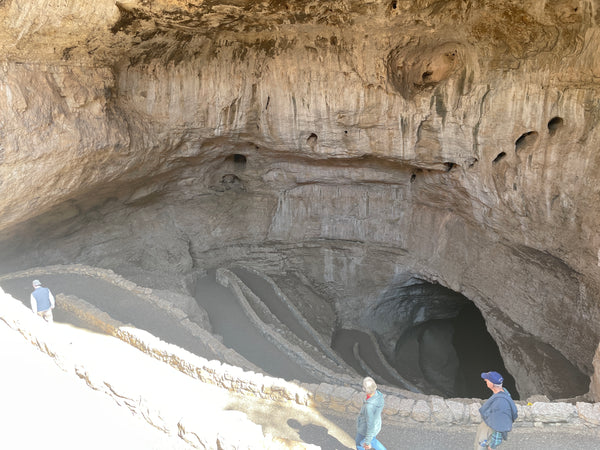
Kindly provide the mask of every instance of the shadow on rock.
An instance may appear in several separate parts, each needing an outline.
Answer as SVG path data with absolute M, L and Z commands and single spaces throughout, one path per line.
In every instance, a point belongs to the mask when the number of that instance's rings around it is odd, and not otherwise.
M 303 425 L 298 421 L 294 419 L 288 419 L 287 424 L 292 428 L 298 430 L 299 437 L 301 441 L 307 444 L 318 445 L 324 450 L 352 450 L 352 449 L 344 445 L 337 439 L 329 434 L 327 429 L 325 427 L 312 424 Z

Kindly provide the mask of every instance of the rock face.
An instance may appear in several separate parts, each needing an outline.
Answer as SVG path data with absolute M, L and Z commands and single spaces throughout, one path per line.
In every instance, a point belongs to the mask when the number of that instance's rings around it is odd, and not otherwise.
M 391 296 L 413 279 L 438 284 L 463 295 L 480 310 L 522 397 L 540 393 L 556 398 L 586 393 L 593 370 L 592 360 L 600 337 L 600 132 L 599 127 L 600 28 L 596 1 L 572 0 L 471 2 L 459 0 L 201 1 L 78 2 L 35 0 L 0 0 L 0 230 L 3 272 L 36 265 L 77 262 L 111 268 L 153 287 L 189 291 L 201 269 L 240 262 L 271 273 L 295 273 L 332 302 L 340 326 L 372 329 L 391 353 L 400 328 L 419 313 L 421 322 L 452 313 L 456 303 L 429 308 Z M 382 306 L 396 299 L 396 317 L 381 316 Z

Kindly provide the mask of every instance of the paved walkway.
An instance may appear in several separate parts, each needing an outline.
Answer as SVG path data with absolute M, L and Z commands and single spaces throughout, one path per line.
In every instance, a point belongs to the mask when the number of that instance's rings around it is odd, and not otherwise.
M 126 408 L 120 406 L 107 396 L 91 389 L 81 380 L 59 368 L 52 359 L 38 350 L 23 338 L 21 334 L 10 328 L 0 319 L 0 403 L 0 448 L 10 450 L 51 449 L 77 450 L 81 449 L 92 450 L 120 449 L 141 450 L 187 450 L 192 448 L 176 436 L 170 436 L 150 425 L 140 417 L 134 415 Z
M 127 406 L 128 399 L 122 397 L 123 404 L 119 405 L 105 394 L 91 389 L 72 373 L 63 372 L 48 355 L 39 351 L 18 332 L 10 328 L 0 319 L 0 356 L 2 363 L 0 394 L 2 405 L 0 409 L 0 449 L 31 450 L 41 448 L 68 450 L 104 450 L 112 448 L 134 450 L 188 450 L 193 448 L 176 436 L 166 434 L 130 412 Z M 117 339 L 60 323 L 51 325 L 54 336 L 64 336 L 64 345 L 69 347 L 77 360 L 82 360 L 84 353 L 88 355 L 87 367 L 92 360 L 102 368 L 106 378 L 121 379 L 110 388 L 126 391 L 125 385 L 134 386 L 140 393 L 139 399 L 145 398 L 144 394 L 153 391 L 153 396 L 160 395 L 164 408 L 159 411 L 146 411 L 147 417 L 158 424 L 191 411 L 198 421 L 213 421 L 222 427 L 237 423 L 228 433 L 244 442 L 245 423 L 238 411 L 254 423 L 262 426 L 262 432 L 284 439 L 300 441 L 300 435 L 310 444 L 326 449 L 347 449 L 352 442 L 351 437 L 342 429 L 319 412 L 305 407 L 286 407 L 267 401 L 239 397 L 215 386 L 203 384 L 144 354 Z M 41 384 L 36 374 L 43 374 L 45 386 Z M 118 377 L 106 376 L 107 372 L 119 373 Z
M 445 427 L 429 425 L 388 424 L 384 423 L 382 430 L 377 438 L 390 450 L 429 450 L 433 449 L 446 450 L 473 450 L 475 427 L 449 426 Z M 560 428 L 527 428 L 517 427 L 510 433 L 509 438 L 500 448 L 500 450 L 593 450 L 600 449 L 600 431 L 591 429 L 559 427 Z M 349 418 L 330 415 L 325 416 L 343 429 L 352 430 L 354 426 L 354 418 Z M 323 447 L 324 450 L 339 450 L 335 447 Z
M 0 386 L 3 390 L 2 399 L 2 412 L 13 411 L 1 420 L 0 448 L 23 449 L 44 447 L 38 439 L 48 435 L 52 442 L 60 442 L 60 446 L 51 445 L 47 448 L 73 449 L 78 448 L 187 449 L 184 442 L 177 438 L 167 436 L 132 416 L 126 408 L 117 406 L 102 394 L 90 390 L 73 375 L 62 372 L 49 357 L 41 353 L 0 321 L 0 352 L 3 368 L 0 374 Z M 266 401 L 250 400 L 233 396 L 226 391 L 202 384 L 157 361 L 147 362 L 144 355 L 132 349 L 115 350 L 127 345 L 112 338 L 85 331 L 96 344 L 101 346 L 99 338 L 111 340 L 110 347 L 92 352 L 105 362 L 107 355 L 115 355 L 122 351 L 127 354 L 125 366 L 133 365 L 132 358 L 142 358 L 139 363 L 145 373 L 154 373 L 154 386 L 161 390 L 175 386 L 178 393 L 186 386 L 190 386 L 189 391 L 201 390 L 196 405 L 210 404 L 210 411 L 199 408 L 198 416 L 208 413 L 212 416 L 229 411 L 243 411 L 251 421 L 262 426 L 264 432 L 282 438 L 296 440 L 319 446 L 325 450 L 340 450 L 353 449 L 354 417 L 337 416 L 328 411 L 320 412 L 305 408 L 285 408 Z M 384 427 L 379 437 L 389 450 L 402 449 L 471 449 L 475 431 L 473 427 L 442 427 L 384 423 Z M 600 449 L 600 432 L 596 429 L 558 427 L 560 428 L 516 428 L 502 449 Z M 118 291 L 107 293 L 102 285 L 87 283 L 90 277 L 69 275 L 80 280 L 68 279 L 72 285 L 81 285 L 80 289 L 93 288 L 97 295 L 106 297 L 114 309 L 119 303 Z M 62 386 L 49 393 L 35 390 L 35 384 L 29 375 L 41 371 L 59 379 Z M 28 418 L 32 411 L 49 418 L 41 432 L 31 433 Z M 12 286 L 22 299 L 28 297 L 30 280 L 21 279 L 21 286 Z M 67 345 L 82 345 L 88 350 L 94 348 L 85 337 Z M 151 329 L 165 327 L 165 322 L 154 323 L 148 316 L 143 320 L 151 320 L 144 325 Z M 140 432 L 135 424 L 129 425 L 123 415 L 139 423 Z M 98 404 L 84 396 L 100 397 Z M 172 391 L 164 397 L 181 398 Z M 57 323 L 55 327 L 59 330 L 70 325 Z M 163 336 L 168 336 L 168 330 L 163 330 Z M 83 298 L 90 296 L 74 293 Z M 111 423 L 112 416 L 119 418 Z M 44 276 L 44 283 L 51 285 Z M 58 381 L 52 384 L 59 387 Z
M 26 450 L 41 448 L 68 450 L 105 450 L 111 448 L 137 450 L 187 450 L 192 448 L 178 437 L 168 435 L 150 425 L 142 419 L 131 414 L 126 407 L 117 405 L 112 399 L 89 388 L 72 374 L 64 372 L 46 355 L 37 350 L 18 333 L 0 321 L 1 394 L 2 404 L 0 411 L 0 448 Z M 352 450 L 352 435 L 354 431 L 354 418 L 320 414 L 307 408 L 285 408 L 265 402 L 247 401 L 229 396 L 225 391 L 209 388 L 204 399 L 214 407 L 243 410 L 252 421 L 261 425 L 266 433 L 319 446 L 324 450 Z M 379 437 L 389 450 L 452 449 L 471 449 L 474 428 L 418 426 L 385 424 Z M 600 437 L 595 430 L 575 430 L 563 428 L 557 430 L 516 429 L 502 448 L 508 450 L 547 449 L 551 450 L 580 449 L 590 450 L 600 448 Z M 35 377 L 35 373 L 43 373 L 49 389 L 40 386 Z M 58 328 L 70 325 L 56 324 Z M 34 433 L 32 423 L 36 423 Z
M 199 303 L 208 312 L 213 331 L 223 337 L 223 343 L 230 348 L 234 349 L 248 360 L 272 376 L 279 377 L 289 380 L 297 380 L 302 382 L 315 383 L 319 381 L 286 354 L 281 351 L 253 326 L 248 319 L 234 294 L 229 289 L 222 286 L 216 282 L 213 270 L 207 276 L 198 280 L 195 295 Z
M 172 343 L 195 354 L 212 360 L 215 356 L 200 340 L 194 337 L 173 318 L 167 315 L 164 311 L 126 289 L 116 286 L 109 282 L 95 277 L 81 274 L 47 274 L 38 276 L 43 285 L 49 288 L 55 296 L 60 293 L 77 296 L 110 315 L 114 319 L 126 324 L 131 324 L 138 328 L 146 330 L 167 342 Z M 32 277 L 20 277 L 2 281 L 0 284 L 5 291 L 29 307 L 29 299 L 32 289 L 31 285 Z M 61 320 L 60 311 L 56 311 L 58 315 L 57 320 Z

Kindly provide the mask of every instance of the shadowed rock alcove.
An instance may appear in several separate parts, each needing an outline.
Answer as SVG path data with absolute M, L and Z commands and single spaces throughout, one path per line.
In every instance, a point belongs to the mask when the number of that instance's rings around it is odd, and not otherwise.
M 423 392 L 450 397 L 476 397 L 483 398 L 487 396 L 486 388 L 480 377 L 481 372 L 492 370 L 500 371 L 505 377 L 507 389 L 516 397 L 520 397 L 513 378 L 506 368 L 497 345 L 486 329 L 485 321 L 476 306 L 464 296 L 441 286 L 412 277 L 389 289 L 373 312 L 374 320 L 380 324 L 376 332 L 391 364 L 400 374 L 420 388 Z

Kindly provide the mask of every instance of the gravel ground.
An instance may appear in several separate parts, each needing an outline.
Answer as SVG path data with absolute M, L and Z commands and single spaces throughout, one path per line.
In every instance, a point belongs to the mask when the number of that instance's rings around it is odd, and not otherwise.
M 436 449 L 443 450 L 455 450 L 473 449 L 476 427 L 416 425 L 385 423 L 378 437 L 388 450 Z M 596 429 L 589 429 L 582 427 L 565 427 L 554 428 L 529 428 L 515 427 L 509 435 L 509 439 L 498 448 L 502 450 L 535 450 L 539 449 L 552 450 L 584 450 L 600 449 L 600 431 Z M 327 418 L 337 425 L 346 430 L 352 430 L 355 425 L 354 418 L 326 414 Z M 329 450 L 339 450 L 336 446 L 322 448 Z M 344 450 L 348 447 L 339 447 Z

